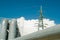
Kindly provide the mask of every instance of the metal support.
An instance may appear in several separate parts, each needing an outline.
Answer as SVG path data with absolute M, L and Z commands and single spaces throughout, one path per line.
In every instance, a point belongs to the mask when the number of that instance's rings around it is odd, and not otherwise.
M 40 8 L 40 14 L 39 18 L 38 29 L 38 31 L 41 26 L 43 30 L 44 28 L 43 24 L 43 20 L 42 9 L 42 5 Z

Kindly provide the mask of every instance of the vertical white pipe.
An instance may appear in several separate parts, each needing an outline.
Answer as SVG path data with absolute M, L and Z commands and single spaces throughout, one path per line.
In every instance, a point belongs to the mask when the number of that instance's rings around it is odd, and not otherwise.
M 10 21 L 9 33 L 8 40 L 14 39 L 16 35 L 16 31 L 17 23 L 16 19 L 12 19 L 11 23 Z
M 6 19 L 4 19 L 2 23 L 2 27 L 0 36 L 0 40 L 5 40 L 6 38 L 6 34 L 7 36 L 6 31 L 7 33 L 7 28 L 8 20 Z

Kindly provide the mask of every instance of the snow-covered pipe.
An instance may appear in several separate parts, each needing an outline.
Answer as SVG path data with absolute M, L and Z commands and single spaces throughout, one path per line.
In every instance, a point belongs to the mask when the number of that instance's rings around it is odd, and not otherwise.
M 12 19 L 10 23 L 9 30 L 8 40 L 14 39 L 16 35 L 16 31 L 17 23 L 16 19 Z
M 7 31 L 7 27 L 8 21 L 7 19 L 4 19 L 2 23 L 2 27 L 0 35 L 0 40 L 6 40 Z

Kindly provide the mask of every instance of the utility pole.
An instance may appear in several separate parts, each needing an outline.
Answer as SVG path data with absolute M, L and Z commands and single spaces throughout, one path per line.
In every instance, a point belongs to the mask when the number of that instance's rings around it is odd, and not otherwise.
M 40 14 L 39 19 L 38 28 L 38 32 L 40 27 L 43 29 L 44 29 L 43 23 L 43 19 L 42 10 L 42 6 L 40 6 Z

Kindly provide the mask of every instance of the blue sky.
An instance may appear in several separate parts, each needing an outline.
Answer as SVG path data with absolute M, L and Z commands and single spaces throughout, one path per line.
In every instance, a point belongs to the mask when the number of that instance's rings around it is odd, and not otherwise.
M 40 7 L 42 4 L 43 8 L 43 14 L 45 18 L 48 18 L 52 20 L 56 20 L 55 21 L 58 25 L 60 22 L 60 0 L 0 0 L 0 17 L 11 18 L 18 18 L 22 16 L 26 18 L 27 19 L 37 19 L 39 16 L 40 11 L 39 13 L 40 10 Z

